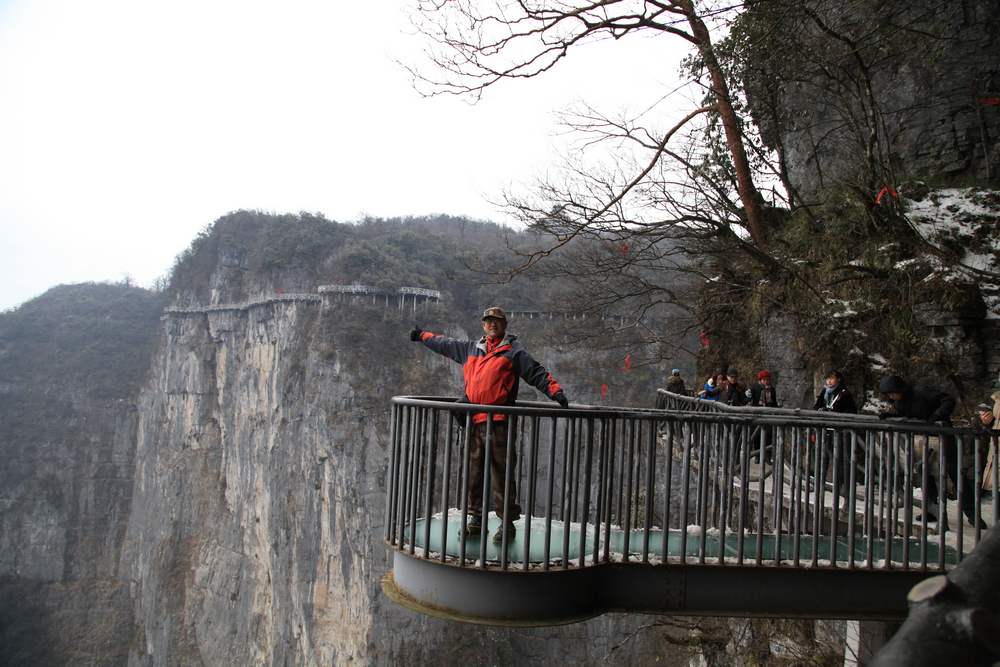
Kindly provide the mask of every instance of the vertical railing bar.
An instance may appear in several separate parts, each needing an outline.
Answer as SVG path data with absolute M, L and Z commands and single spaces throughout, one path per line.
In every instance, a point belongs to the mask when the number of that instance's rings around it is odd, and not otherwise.
M 469 477 L 472 418 L 471 412 L 464 412 L 464 419 L 461 474 L 461 480 L 459 486 L 461 514 L 460 520 L 459 557 L 459 563 L 462 568 L 466 566 L 467 527 L 468 513 Z
M 683 484 L 680 533 L 681 544 L 680 553 L 682 565 L 687 563 L 687 534 L 690 482 L 691 449 L 693 444 L 697 422 L 688 422 L 686 435 L 682 432 L 683 445 L 682 468 Z
M 903 493 L 904 497 L 903 520 L 903 546 L 902 558 L 904 571 L 908 571 L 910 567 L 910 542 L 912 530 L 912 488 L 912 471 L 914 463 L 913 447 L 914 443 L 914 434 L 911 432 L 904 435 L 906 462 L 904 469 L 904 486 Z
M 981 515 L 981 490 L 982 486 L 981 473 L 982 469 L 981 452 L 981 439 L 977 437 L 973 438 L 974 456 L 973 479 L 974 485 L 973 489 L 974 497 L 974 515 L 973 520 L 975 525 L 974 542 L 974 547 L 978 545 L 981 539 L 981 526 L 982 522 Z
M 423 558 L 428 560 L 430 552 L 430 542 L 432 506 L 436 468 L 438 430 L 439 426 L 439 410 L 431 410 L 431 432 L 427 466 L 427 480 L 425 492 Z
M 391 407 L 390 424 L 390 463 L 386 503 L 385 526 L 385 539 L 395 545 L 393 525 L 395 520 L 396 492 L 399 471 L 398 448 L 398 427 L 397 420 L 400 409 L 398 404 L 393 403 Z
M 879 485 L 878 502 L 878 532 L 876 537 L 876 541 L 882 540 L 883 545 L 887 527 L 885 520 L 885 501 L 888 476 L 887 468 L 889 465 L 889 458 L 891 454 L 888 448 L 887 441 L 887 432 L 882 431 L 879 435 L 879 448 L 881 452 L 879 464 L 879 474 L 878 481 Z
M 812 432 L 814 441 L 815 459 L 815 464 L 813 480 L 814 495 L 813 508 L 813 538 L 812 559 L 811 563 L 813 567 L 818 567 L 819 555 L 819 547 L 821 539 L 821 525 L 825 495 L 825 477 L 822 473 L 824 468 L 823 455 L 825 448 L 821 440 L 823 436 L 820 428 L 813 428 Z
M 897 507 L 897 479 L 899 471 L 899 460 L 898 453 L 899 433 L 894 431 L 889 439 L 889 460 L 891 467 L 887 487 L 887 507 L 888 519 L 884 551 L 884 569 L 893 569 L 892 556 L 892 548 L 896 534 L 898 512 Z
M 577 522 L 578 517 L 578 513 L 580 482 L 580 469 L 582 456 L 583 426 L 583 419 L 574 420 L 573 448 L 571 460 L 572 462 L 572 469 L 570 491 L 570 504 L 569 519 L 571 523 Z
M 877 530 L 874 526 L 875 488 L 874 470 L 875 444 L 876 432 L 869 429 L 865 431 L 865 455 L 866 459 L 865 484 L 865 508 L 866 542 L 866 567 L 871 570 L 874 566 L 874 543 Z
M 560 479 L 559 500 L 559 518 L 563 525 L 568 528 L 567 503 L 566 495 L 569 482 L 569 477 L 570 443 L 571 417 L 563 421 L 563 443 L 562 474 Z
M 957 516 L 957 535 L 958 557 L 959 563 L 964 557 L 964 505 L 963 501 L 966 492 L 964 488 L 963 455 L 963 444 L 960 438 L 949 437 L 943 433 L 939 435 L 939 446 L 943 449 L 948 444 L 955 448 L 956 460 L 955 471 L 955 489 Z M 947 477 L 942 476 L 942 482 Z
M 411 491 L 412 495 L 409 501 L 410 533 L 409 552 L 412 556 L 415 552 L 417 509 L 421 479 L 421 464 L 425 444 L 426 410 L 420 407 L 417 412 L 417 425 L 415 431 L 415 455 L 413 459 L 413 483 Z
M 567 498 L 570 503 L 570 507 L 564 507 L 562 557 L 562 566 L 564 570 L 569 568 L 569 541 L 572 524 L 572 518 L 573 508 L 571 503 L 572 499 L 572 486 L 574 482 L 572 478 L 573 467 L 572 460 L 576 454 L 577 442 L 576 438 L 577 420 L 570 417 L 567 431 L 569 439 L 566 443 L 566 463 L 565 470 L 570 479 L 564 478 L 564 485 L 563 496 Z
M 719 475 L 718 471 L 719 463 L 719 435 L 722 425 L 714 422 L 711 426 L 712 437 L 708 446 L 707 459 L 707 467 L 709 472 L 706 490 L 708 494 L 707 503 L 708 514 L 707 515 L 706 528 L 709 524 L 717 528 L 716 513 L 719 502 L 717 495 L 719 489 L 718 482 Z
M 942 572 L 945 568 L 945 531 L 943 528 L 946 524 L 947 520 L 946 497 L 945 499 L 946 461 L 944 448 L 939 441 L 938 452 L 939 465 L 938 470 L 938 518 L 939 550 L 938 567 Z M 929 434 L 927 437 L 929 443 Z
M 664 467 L 665 472 L 664 489 L 664 496 L 663 537 L 661 547 L 661 561 L 666 565 L 669 554 L 670 518 L 671 502 L 672 480 L 673 441 L 674 425 L 674 420 L 671 419 L 666 422 L 666 446 L 664 449 L 665 462 Z
M 606 503 L 606 518 L 605 537 L 604 560 L 608 561 L 610 557 L 610 534 L 613 521 L 614 495 L 615 451 L 620 441 L 618 437 L 619 430 L 624 435 L 625 425 L 625 420 L 619 420 L 613 419 L 611 429 L 609 433 L 608 463 Z
M 996 430 L 991 432 L 991 447 L 993 452 L 992 479 L 992 498 L 993 526 L 996 526 L 1000 521 L 1000 439 Z
M 631 529 L 637 529 L 639 521 L 640 499 L 640 486 L 641 472 L 643 457 L 641 456 L 642 436 L 642 428 L 643 422 L 637 418 L 636 422 L 635 443 L 634 473 L 632 478 L 634 482 L 631 486 L 631 498 L 633 510 Z
M 921 454 L 921 495 L 922 501 L 921 524 L 921 570 L 927 571 L 929 545 L 928 534 L 928 513 L 930 505 L 927 493 L 927 489 L 929 481 L 929 441 L 925 439 Z
M 484 439 L 482 448 L 483 462 L 481 518 L 479 560 L 479 567 L 485 570 L 487 566 L 487 540 L 489 528 L 489 513 L 492 503 L 491 482 L 492 464 L 492 449 L 494 433 L 492 414 L 487 413 Z
M 593 562 L 596 566 L 600 561 L 602 537 L 605 519 L 606 471 L 606 463 L 608 431 L 608 417 L 601 417 L 598 422 L 599 429 L 598 446 L 598 456 L 597 469 L 598 473 L 597 484 L 597 497 L 595 505 L 595 536 L 593 556 Z
M 545 529 L 543 549 L 543 571 L 548 571 L 550 567 L 551 545 L 551 529 L 554 505 L 555 455 L 557 447 L 558 431 L 558 421 L 556 417 L 552 417 L 551 426 L 551 434 L 549 451 L 548 466 L 547 500 L 545 520 Z
M 517 462 L 517 476 L 515 480 L 515 489 L 523 489 L 524 487 L 523 482 L 524 478 L 523 474 L 524 470 L 524 456 L 519 456 L 516 458 Z M 518 418 L 516 422 L 518 425 L 518 434 L 513 443 L 525 443 L 524 435 L 526 420 Z M 513 416 L 508 417 L 513 419 Z
M 452 443 L 454 428 L 454 420 L 448 412 L 447 423 L 448 421 L 447 434 L 445 443 L 444 462 L 444 468 L 442 478 L 443 484 L 441 498 L 442 509 L 441 550 L 440 558 L 441 562 L 446 562 L 447 558 L 448 532 L 450 508 L 449 503 L 451 469 L 452 447 Z
M 725 425 L 725 436 L 720 440 L 723 444 L 722 465 L 724 480 L 720 478 L 719 485 L 721 493 L 720 504 L 719 539 L 719 550 L 718 565 L 725 565 L 727 528 L 730 518 L 730 509 L 732 490 L 732 463 L 731 456 L 735 441 L 735 433 L 738 425 L 728 421 Z
M 540 418 L 536 414 L 530 418 L 531 428 L 531 437 L 527 443 L 530 448 L 528 468 L 528 484 L 524 523 L 524 546 L 523 569 L 526 571 L 530 569 L 530 547 L 532 531 L 533 516 L 535 512 L 536 491 L 538 464 L 538 454 Z
M 800 436 L 801 432 L 799 426 L 794 426 L 792 432 L 793 443 L 792 458 L 792 495 L 791 502 L 792 510 L 791 529 L 794 533 L 792 549 L 793 553 L 793 564 L 796 568 L 800 567 L 801 534 L 802 514 L 801 494 L 803 478 L 802 468 L 802 445 Z
M 773 461 L 772 486 L 774 533 L 774 547 L 773 562 L 774 566 L 780 566 L 782 560 L 781 556 L 782 550 L 782 512 L 784 501 L 783 477 L 784 473 L 784 450 L 785 434 L 784 427 L 775 427 L 775 448 Z
M 498 509 L 497 513 L 501 520 L 500 525 L 501 545 L 500 562 L 501 570 L 508 570 L 508 558 L 507 553 L 508 545 L 508 532 L 506 528 L 510 520 L 510 505 L 514 500 L 511 496 L 511 478 L 514 461 L 515 436 L 517 431 L 517 421 L 514 415 L 507 415 L 507 425 L 505 459 L 502 501 L 502 509 Z
M 585 567 L 587 536 L 587 529 L 589 525 L 590 499 L 591 468 L 593 461 L 594 422 L 592 417 L 588 417 L 586 423 L 587 429 L 586 452 L 586 459 L 584 464 L 583 501 L 580 518 L 581 530 L 580 536 L 579 567 Z M 599 541 L 597 537 L 600 532 L 595 532 L 595 543 Z
M 740 494 L 738 524 L 737 564 L 742 566 L 744 558 L 744 547 L 746 535 L 746 520 L 749 509 L 748 496 L 749 484 L 748 480 L 749 472 L 749 458 L 751 445 L 750 438 L 750 424 L 741 424 L 740 428 L 742 441 L 740 445 Z
M 656 421 L 647 419 L 649 435 L 648 448 L 646 464 L 646 502 L 642 558 L 643 563 L 649 563 L 649 546 L 655 491 L 654 481 L 655 475 Z
M 833 447 L 831 460 L 832 472 L 832 485 L 833 489 L 831 511 L 831 522 L 830 533 L 831 537 L 830 552 L 830 566 L 836 569 L 837 565 L 836 555 L 839 529 L 840 477 L 841 454 L 842 434 L 840 430 L 834 428 L 831 441 Z
M 857 432 L 852 429 L 850 433 L 848 492 L 848 523 L 847 527 L 848 535 L 848 569 L 856 569 L 855 549 L 856 543 L 855 537 L 856 521 L 856 490 L 857 486 L 856 471 L 857 463 L 856 459 L 857 453 Z
M 709 464 L 708 457 L 709 445 L 706 439 L 710 439 L 714 424 L 703 424 L 699 431 L 699 466 L 698 513 L 697 520 L 700 526 L 699 541 L 698 564 L 704 564 L 706 552 L 707 534 L 708 500 L 708 490 Z
M 413 407 L 408 406 L 404 408 L 401 429 L 401 476 L 398 490 L 399 498 L 397 503 L 398 523 L 396 527 L 398 531 L 398 545 L 400 549 L 404 548 L 405 527 L 407 512 L 407 500 L 409 496 L 410 474 L 410 462 L 412 443 L 412 435 Z
M 626 462 L 627 453 L 628 431 L 632 427 L 631 421 L 627 419 L 623 419 L 621 429 L 622 440 L 619 473 L 617 519 L 620 525 L 626 532 L 628 527 L 624 522 L 625 511 L 624 504 L 627 500 L 629 495 L 625 488 Z
M 629 418 L 628 441 L 628 466 L 626 487 L 627 489 L 627 498 L 625 504 L 625 520 L 623 525 L 624 531 L 623 540 L 623 562 L 629 562 L 630 558 L 631 546 L 632 496 L 631 492 L 633 481 L 635 432 L 636 428 L 635 418 Z
M 761 431 L 759 452 L 758 499 L 756 529 L 755 552 L 755 562 L 759 567 L 762 563 L 763 551 L 764 517 L 765 495 L 764 489 L 765 485 L 766 449 L 767 441 L 771 439 L 764 434 L 770 432 L 770 426 L 761 425 Z

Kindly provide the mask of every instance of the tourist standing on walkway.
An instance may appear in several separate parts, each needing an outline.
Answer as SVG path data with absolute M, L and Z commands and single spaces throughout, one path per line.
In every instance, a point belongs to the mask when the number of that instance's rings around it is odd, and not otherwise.
M 464 365 L 464 402 L 485 405 L 515 405 L 520 377 L 564 408 L 568 408 L 568 399 L 555 378 L 539 363 L 532 358 L 515 336 L 506 334 L 507 320 L 503 309 L 494 306 L 485 310 L 482 317 L 483 337 L 476 341 L 455 339 L 414 328 L 410 333 L 410 340 L 422 343 L 433 351 Z M 492 506 L 502 521 L 504 514 L 504 478 L 508 480 L 506 491 L 508 500 L 507 509 L 508 522 L 499 528 L 493 538 L 494 543 L 500 544 L 506 531 L 508 545 L 513 541 L 515 534 L 514 521 L 520 518 L 521 508 L 516 502 L 515 464 L 510 477 L 506 475 L 507 446 L 509 425 L 506 414 L 494 413 L 492 418 L 490 450 L 491 454 L 490 467 Z M 477 413 L 472 416 L 469 462 L 468 506 L 472 515 L 467 525 L 466 535 L 479 535 L 482 525 L 482 507 L 484 466 L 483 459 L 490 419 L 488 413 Z M 516 461 L 516 451 L 511 456 Z
M 704 400 L 713 401 L 719 400 L 721 394 L 721 390 L 718 384 L 719 381 L 717 376 L 713 376 L 708 378 L 703 386 L 703 389 L 698 393 L 698 397 Z
M 739 382 L 737 369 L 731 367 L 727 370 L 725 387 L 722 394 L 721 400 L 728 405 L 735 406 L 742 406 L 747 404 L 748 400 L 746 386 Z
M 749 393 L 750 405 L 754 406 L 773 407 L 779 407 L 776 391 L 776 388 L 772 382 L 771 373 L 766 370 L 761 370 L 757 376 L 758 381 L 750 387 Z
M 853 396 L 844 383 L 842 374 L 837 370 L 831 370 L 825 374 L 824 385 L 817 396 L 813 408 L 814 410 L 846 414 L 856 414 L 858 410 Z M 846 502 L 849 498 L 849 491 L 851 464 L 850 432 L 845 431 L 841 433 L 838 441 L 834 429 L 824 429 L 824 446 L 831 465 L 836 461 L 839 488 Z
M 937 388 L 926 386 L 912 386 L 899 376 L 891 375 L 880 380 L 879 391 L 893 402 L 893 412 L 879 414 L 880 418 L 897 417 L 924 421 L 948 428 L 952 427 L 951 416 L 956 403 L 951 395 Z M 967 472 L 958 470 L 958 444 L 953 434 L 941 434 L 939 447 L 943 447 L 947 473 L 957 490 L 960 476 L 963 487 L 961 499 L 962 510 L 969 522 L 975 525 L 974 481 Z M 925 509 L 928 521 L 936 521 L 943 508 L 938 508 L 939 489 L 935 475 L 928 475 L 928 485 L 924 492 Z M 943 529 L 947 526 L 946 513 L 942 519 Z M 986 528 L 985 524 L 980 519 L 980 528 Z
M 680 395 L 686 395 L 686 389 L 684 381 L 680 374 L 680 369 L 675 368 L 671 370 L 671 374 L 666 383 L 666 391 Z

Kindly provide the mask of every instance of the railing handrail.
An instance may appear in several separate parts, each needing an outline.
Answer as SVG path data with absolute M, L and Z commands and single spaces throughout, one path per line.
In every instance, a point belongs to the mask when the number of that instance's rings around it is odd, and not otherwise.
M 468 413 L 504 414 L 542 417 L 609 418 L 643 417 L 656 421 L 679 420 L 705 422 L 748 423 L 772 426 L 793 425 L 820 428 L 874 428 L 884 432 L 945 435 L 981 436 L 985 434 L 968 427 L 948 427 L 922 421 L 902 418 L 880 419 L 876 417 L 858 419 L 859 415 L 808 410 L 785 409 L 782 413 L 767 412 L 755 407 L 744 408 L 724 405 L 728 410 L 717 412 L 700 410 L 684 411 L 653 408 L 608 407 L 579 404 L 564 409 L 547 402 L 518 400 L 514 405 L 491 405 L 466 403 L 455 397 L 437 396 L 396 396 L 391 399 L 391 404 L 441 409 L 446 402 L 450 411 Z

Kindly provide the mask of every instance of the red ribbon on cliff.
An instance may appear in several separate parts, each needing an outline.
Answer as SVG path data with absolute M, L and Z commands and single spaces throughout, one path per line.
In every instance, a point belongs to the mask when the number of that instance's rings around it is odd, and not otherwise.
M 888 195 L 897 200 L 898 200 L 898 195 L 895 189 L 890 186 L 884 186 L 879 192 L 876 197 L 875 201 L 876 205 L 880 205 L 884 196 Z
M 987 106 L 1000 106 L 1000 97 L 989 97 L 987 98 L 981 98 L 977 101 L 982 105 Z
M 623 371 L 627 371 L 626 372 L 630 370 L 632 365 L 630 353 L 627 353 L 624 359 Z
M 608 391 L 608 386 L 606 383 L 602 383 L 600 390 L 602 403 L 604 401 L 605 401 Z
M 710 340 L 707 331 L 703 329 L 699 333 L 699 340 L 703 348 L 708 348 L 710 344 Z

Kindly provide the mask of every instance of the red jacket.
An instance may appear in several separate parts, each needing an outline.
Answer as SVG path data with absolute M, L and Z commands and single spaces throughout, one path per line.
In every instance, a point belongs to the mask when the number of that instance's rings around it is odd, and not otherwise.
M 513 335 L 509 335 L 494 345 L 489 345 L 485 337 L 477 341 L 463 341 L 424 331 L 421 335 L 421 341 L 430 349 L 463 365 L 465 399 L 470 403 L 488 405 L 513 405 L 517 397 L 519 377 L 552 398 L 561 388 L 557 381 L 543 366 L 533 359 Z M 486 413 L 480 413 L 473 416 L 474 423 L 484 423 L 487 419 Z M 495 413 L 494 421 L 505 420 L 505 415 Z

